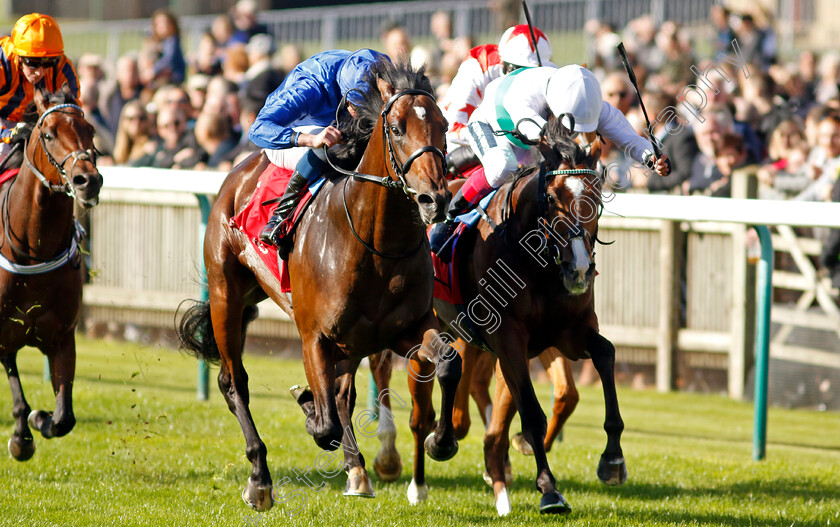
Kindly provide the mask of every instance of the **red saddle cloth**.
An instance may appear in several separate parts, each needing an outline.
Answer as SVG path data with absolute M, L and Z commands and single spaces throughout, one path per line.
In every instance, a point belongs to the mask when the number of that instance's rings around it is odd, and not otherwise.
M 452 255 L 449 262 L 442 261 L 433 251 L 431 255 L 433 263 L 435 281 L 433 295 L 435 298 L 454 305 L 459 305 L 464 304 L 458 276 L 455 271 L 456 267 L 456 248 L 458 240 L 466 228 L 466 224 L 460 223 L 456 229 L 449 250 Z
M 230 225 L 244 233 L 257 253 L 275 277 L 281 282 L 281 292 L 290 292 L 290 281 L 286 262 L 278 258 L 276 249 L 261 242 L 259 238 L 259 234 L 266 224 L 277 204 L 276 202 L 262 204 L 267 201 L 282 196 L 291 178 L 292 170 L 279 167 L 270 163 L 259 178 L 258 184 L 250 201 L 240 213 L 230 219 Z M 293 215 L 293 220 L 295 223 L 312 197 L 312 193 L 308 189 L 306 193 L 301 199 Z
M 10 169 L 3 171 L 0 175 L 0 185 L 1 185 L 17 176 L 20 171 L 19 167 L 14 169 Z

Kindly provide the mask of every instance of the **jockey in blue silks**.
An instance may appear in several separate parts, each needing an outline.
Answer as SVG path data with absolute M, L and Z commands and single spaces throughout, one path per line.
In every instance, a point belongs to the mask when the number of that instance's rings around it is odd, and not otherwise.
M 366 75 L 377 61 L 389 59 L 384 54 L 368 49 L 355 51 L 333 50 L 316 54 L 294 68 L 275 91 L 270 94 L 249 131 L 249 139 L 263 149 L 271 162 L 282 167 L 295 170 L 285 192 L 259 238 L 265 243 L 277 246 L 280 242 L 280 227 L 293 211 L 308 184 L 318 178 L 327 166 L 322 146 L 330 147 L 341 141 L 341 133 L 333 125 L 336 110 L 345 95 L 348 103 L 348 111 L 355 117 L 355 106 L 363 103 L 362 92 L 367 90 Z

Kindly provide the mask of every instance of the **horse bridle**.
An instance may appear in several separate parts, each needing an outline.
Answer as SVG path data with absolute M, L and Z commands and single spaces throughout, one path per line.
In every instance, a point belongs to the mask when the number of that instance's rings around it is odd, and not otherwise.
M 50 164 L 56 168 L 64 182 L 58 185 L 52 184 L 43 173 L 31 160 L 24 149 L 24 159 L 37 178 L 52 192 L 63 193 L 75 199 L 75 191 L 68 176 L 68 172 L 64 167 L 69 159 L 74 158 L 70 168 L 71 175 L 77 163 L 82 160 L 92 162 L 95 167 L 96 159 L 96 153 L 94 149 L 76 150 L 67 154 L 60 162 L 56 160 L 47 147 L 45 135 L 41 129 L 41 125 L 46 117 L 52 113 L 60 110 L 69 109 L 79 110 L 80 117 L 84 118 L 84 110 L 76 104 L 65 103 L 51 107 L 41 114 L 34 127 L 38 129 L 39 139 L 38 144 L 45 153 Z M 69 112 L 59 112 L 71 115 Z
M 326 160 L 334 170 L 342 174 L 350 176 L 357 180 L 375 183 L 390 189 L 401 190 L 407 195 L 417 194 L 416 190 L 410 187 L 405 177 L 414 161 L 426 152 L 431 152 L 441 159 L 442 167 L 445 172 L 446 143 L 443 150 L 431 145 L 426 145 L 413 152 L 404 163 L 400 163 L 393 144 L 393 139 L 387 121 L 387 116 L 395 102 L 401 97 L 407 95 L 424 95 L 435 101 L 435 97 L 427 91 L 418 89 L 406 89 L 395 94 L 384 104 L 380 113 L 381 117 L 384 137 L 383 144 L 383 152 L 389 158 L 392 169 L 397 179 L 387 176 L 376 176 L 355 171 L 346 170 L 334 164 L 327 154 Z M 326 154 L 327 147 L 323 146 Z
M 407 89 L 393 95 L 383 107 L 381 113 L 384 138 L 387 139 L 383 143 L 383 153 L 386 148 L 390 160 L 391 166 L 401 185 L 401 189 L 407 194 L 415 194 L 418 192 L 409 186 L 405 178 L 405 174 L 409 171 L 412 164 L 415 160 L 426 152 L 430 152 L 437 156 L 441 159 L 442 166 L 444 173 L 446 170 L 446 145 L 445 141 L 443 151 L 433 145 L 426 145 L 420 148 L 411 154 L 401 166 L 393 144 L 393 137 L 388 126 L 387 117 L 390 110 L 396 101 L 401 97 L 405 95 L 425 95 L 435 102 L 435 97 L 430 93 L 424 90 L 416 89 Z
M 548 252 L 547 256 L 554 261 L 555 265 L 560 266 L 563 262 L 562 258 L 563 250 L 553 239 L 558 238 L 569 241 L 567 245 L 577 238 L 588 241 L 592 252 L 597 240 L 598 228 L 596 224 L 595 233 L 590 235 L 582 226 L 577 216 L 574 224 L 561 233 L 554 233 L 547 215 L 546 189 L 547 179 L 556 176 L 585 175 L 592 175 L 600 178 L 598 171 L 591 169 L 559 169 L 546 172 L 541 168 L 539 176 L 538 189 L 538 222 L 546 241 L 546 246 L 543 252 Z
M 372 182 L 390 189 L 402 190 L 408 197 L 418 192 L 409 186 L 404 175 L 409 171 L 412 164 L 417 158 L 427 152 L 431 152 L 441 158 L 442 168 L 445 173 L 445 142 L 443 151 L 433 145 L 426 145 L 413 152 L 404 163 L 400 166 L 394 147 L 390 129 L 387 123 L 387 116 L 394 103 L 401 97 L 405 95 L 424 95 L 429 97 L 434 101 L 434 96 L 425 90 L 415 89 L 408 89 L 394 94 L 384 105 L 380 113 L 383 126 L 383 152 L 388 154 L 393 170 L 398 179 L 394 179 L 388 176 L 377 176 L 343 169 L 334 164 L 327 154 L 326 158 L 331 167 L 339 173 L 353 177 L 355 180 Z M 425 235 L 421 240 L 417 247 L 403 254 L 389 254 L 381 252 L 360 238 L 356 230 L 346 201 L 346 187 L 349 180 L 345 180 L 342 196 L 345 213 L 352 234 L 369 252 L 380 257 L 388 259 L 401 259 L 411 256 L 420 250 L 426 243 Z M 324 146 L 325 155 L 329 150 Z

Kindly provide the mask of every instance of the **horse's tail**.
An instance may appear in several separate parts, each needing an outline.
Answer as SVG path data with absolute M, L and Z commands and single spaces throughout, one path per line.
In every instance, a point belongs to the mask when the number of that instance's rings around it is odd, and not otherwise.
M 193 301 L 193 305 L 188 308 L 181 319 L 178 329 L 179 347 L 190 354 L 207 362 L 216 364 L 220 362 L 221 356 L 214 335 L 211 320 L 209 301 Z M 242 324 L 242 333 L 243 345 L 248 324 L 257 318 L 258 310 L 256 306 L 248 306 L 244 309 Z

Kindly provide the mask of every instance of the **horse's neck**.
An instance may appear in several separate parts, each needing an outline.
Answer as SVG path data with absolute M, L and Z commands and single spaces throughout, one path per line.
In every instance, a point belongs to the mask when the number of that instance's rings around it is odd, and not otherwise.
M 66 195 L 52 192 L 43 185 L 25 162 L 19 173 L 7 188 L 2 203 L 2 223 L 9 222 L 5 230 L 12 237 L 3 245 L 8 246 L 10 241 L 31 256 L 39 258 L 50 258 L 60 253 L 68 247 L 72 236 L 73 214 L 73 200 Z
M 347 205 L 351 211 L 356 231 L 363 240 L 374 240 L 374 246 L 380 251 L 388 253 L 400 253 L 417 246 L 425 233 L 417 217 L 418 213 L 413 199 L 401 191 L 387 188 L 378 184 L 351 179 L 347 185 Z M 383 159 L 384 155 L 381 145 L 372 138 L 357 169 L 358 172 L 380 176 L 386 176 L 390 161 Z
M 512 188 L 515 182 L 507 183 L 503 193 L 499 192 L 504 200 L 499 202 L 500 211 L 507 209 L 508 200 L 511 204 L 510 210 L 506 210 L 508 225 L 508 242 L 519 246 L 519 241 L 534 229 L 538 228 L 538 208 L 537 204 L 538 192 L 538 170 L 532 173 L 526 176 Z M 512 192 L 509 201 L 508 194 Z

